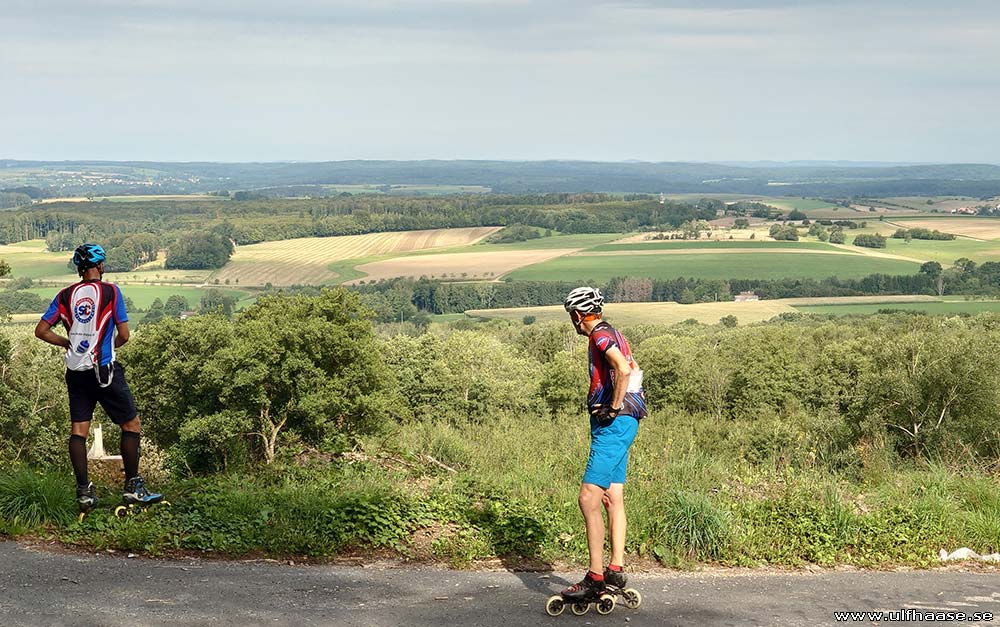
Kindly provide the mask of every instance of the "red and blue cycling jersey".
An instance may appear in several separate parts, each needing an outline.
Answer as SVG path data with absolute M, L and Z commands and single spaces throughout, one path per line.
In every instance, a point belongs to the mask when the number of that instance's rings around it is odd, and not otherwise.
M 64 289 L 56 295 L 42 319 L 52 327 L 61 321 L 67 331 L 71 346 L 67 351 L 65 359 L 68 370 L 92 370 L 96 365 L 105 366 L 113 362 L 115 357 L 113 337 L 116 325 L 128 321 L 124 299 L 117 285 L 96 280 L 78 282 Z
M 589 336 L 590 387 L 588 397 L 588 408 L 592 410 L 599 405 L 611 405 L 614 394 L 614 372 L 606 356 L 606 352 L 613 347 L 617 348 L 623 355 L 632 369 L 636 371 L 636 365 L 633 359 L 630 346 L 624 336 L 608 323 L 602 321 L 595 326 Z M 627 392 L 624 399 L 624 406 L 620 414 L 642 418 L 646 416 L 647 411 L 644 394 L 641 389 Z

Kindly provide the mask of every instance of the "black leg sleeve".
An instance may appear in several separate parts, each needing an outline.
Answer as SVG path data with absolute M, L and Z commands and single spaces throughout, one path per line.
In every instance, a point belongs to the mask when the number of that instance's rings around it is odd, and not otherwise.
M 69 439 L 69 452 L 76 480 L 78 486 L 86 486 L 89 482 L 87 461 L 86 438 L 78 435 L 71 435 Z
M 139 466 L 139 454 L 140 437 L 138 433 L 123 430 L 121 434 L 120 445 L 120 451 L 123 460 L 126 480 L 134 478 L 139 474 L 138 470 Z

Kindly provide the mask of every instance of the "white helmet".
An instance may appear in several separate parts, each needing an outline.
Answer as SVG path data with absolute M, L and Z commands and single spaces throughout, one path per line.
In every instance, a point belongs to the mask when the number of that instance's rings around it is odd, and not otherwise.
M 578 311 L 585 314 L 596 313 L 601 313 L 604 302 L 604 298 L 599 289 L 585 286 L 573 289 L 568 295 L 564 303 L 564 306 L 567 312 Z

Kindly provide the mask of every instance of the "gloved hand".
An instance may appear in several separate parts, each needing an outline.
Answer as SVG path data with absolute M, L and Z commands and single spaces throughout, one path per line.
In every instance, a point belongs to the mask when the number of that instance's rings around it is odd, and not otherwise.
M 591 410 L 591 414 L 597 421 L 599 426 L 607 426 L 611 424 L 620 412 L 620 409 L 616 409 L 608 405 L 597 405 Z

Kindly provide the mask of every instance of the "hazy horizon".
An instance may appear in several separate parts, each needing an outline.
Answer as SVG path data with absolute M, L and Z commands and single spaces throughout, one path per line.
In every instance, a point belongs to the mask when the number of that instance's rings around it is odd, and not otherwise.
M 177 1 L 166 7 L 147 0 L 97 0 L 90 2 L 8 0 L 0 17 L 6 43 L 0 50 L 0 77 L 9 95 L 0 102 L 1 157 L 22 160 L 192 161 L 239 162 L 374 160 L 549 160 L 731 163 L 782 162 L 997 163 L 1000 121 L 992 112 L 1000 98 L 1000 82 L 990 79 L 1000 58 L 1000 38 L 994 36 L 1000 5 L 986 0 L 959 0 L 945 5 L 927 0 L 864 2 L 860 0 L 634 0 L 626 3 L 595 0 L 374 0 L 359 6 L 344 0 L 291 0 L 278 7 L 261 0 Z

